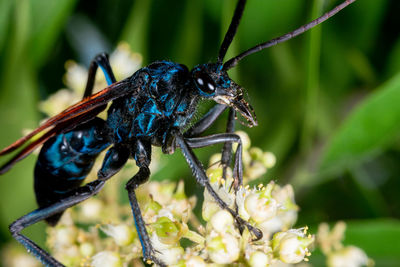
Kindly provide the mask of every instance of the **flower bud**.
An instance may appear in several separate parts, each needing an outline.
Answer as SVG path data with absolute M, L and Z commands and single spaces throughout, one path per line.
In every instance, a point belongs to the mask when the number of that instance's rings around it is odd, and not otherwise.
M 78 230 L 76 227 L 72 226 L 59 226 L 55 228 L 54 227 L 54 231 L 52 231 L 51 243 L 55 248 L 66 247 L 70 246 L 74 244 L 77 236 L 78 234 Z
M 93 255 L 95 251 L 94 245 L 88 242 L 87 242 L 80 244 L 79 248 L 80 254 L 84 257 L 89 257 Z
M 101 216 L 102 210 L 104 209 L 102 201 L 98 199 L 95 198 L 91 198 L 79 205 L 79 219 L 86 222 L 86 221 L 91 222 L 99 221 Z
M 265 167 L 268 168 L 268 169 L 273 167 L 276 163 L 276 158 L 274 154 L 270 152 L 264 152 L 262 156 L 261 160 Z
M 205 221 L 209 221 L 215 213 L 219 211 L 220 209 L 219 205 L 215 202 L 210 201 L 208 202 L 204 201 L 203 203 L 202 210 L 202 216 Z
M 301 231 L 304 229 L 293 229 L 286 232 L 279 232 L 274 235 L 272 241 L 272 248 L 275 256 L 285 263 L 293 264 L 301 262 L 305 257 L 310 255 L 308 248 L 314 241 L 314 237 L 310 235 L 305 236 L 305 232 Z
M 207 242 L 207 249 L 209 253 L 209 256 L 214 263 L 221 264 L 227 264 L 231 263 L 235 261 L 239 258 L 240 249 L 239 245 L 239 241 L 232 235 L 227 233 L 219 234 L 213 231 L 207 236 L 206 244 Z
M 123 267 L 119 253 L 115 252 L 108 251 L 104 251 L 99 253 L 98 253 L 92 257 L 92 263 L 93 267 Z
M 218 183 L 221 178 L 222 180 L 223 172 L 223 168 L 221 167 L 214 166 L 207 169 L 206 174 L 209 179 L 210 183 Z
M 209 160 L 209 164 L 210 168 L 212 166 L 220 165 L 219 164 L 221 161 L 222 154 L 220 153 L 215 153 L 217 154 L 213 154 L 210 158 Z
M 109 224 L 104 226 L 103 227 L 102 225 L 101 230 L 109 236 L 113 238 L 116 244 L 120 246 L 124 246 L 128 245 L 132 243 L 134 238 L 134 233 L 132 229 L 132 228 L 127 225 L 123 224 L 119 225 L 113 225 Z
M 261 161 L 263 157 L 263 152 L 260 148 L 256 147 L 253 147 L 249 149 L 249 152 L 252 160 L 259 161 Z
M 340 266 L 343 267 L 359 267 L 368 265 L 369 260 L 367 256 L 364 251 L 357 247 L 353 246 L 347 246 L 333 252 L 329 254 L 328 255 L 327 262 L 327 266 L 332 267 Z
M 235 134 L 239 135 L 240 138 L 242 143 L 243 150 L 248 150 L 250 148 L 251 144 L 250 138 L 249 137 L 247 133 L 243 131 L 236 131 Z M 236 150 L 237 146 L 237 145 L 235 142 L 233 145 L 233 149 Z
M 257 223 L 261 223 L 272 218 L 276 215 L 278 207 L 276 200 L 271 197 L 271 192 L 275 185 L 273 183 L 269 183 L 266 187 L 261 184 L 258 186 L 258 190 L 247 191 L 245 194 L 244 205 L 242 213 L 247 213 L 251 220 Z M 242 204 L 238 203 L 239 210 Z
M 164 244 L 169 245 L 178 243 L 183 233 L 182 234 L 182 229 L 181 225 L 177 222 L 173 222 L 172 220 L 167 217 L 159 217 L 156 222 L 151 225 L 155 230 L 157 236 L 160 242 Z
M 160 257 L 164 263 L 165 263 L 169 266 L 170 265 L 176 264 L 180 258 L 181 258 L 184 253 L 184 249 L 183 248 L 178 246 L 179 247 L 172 247 L 168 249 L 160 251 L 163 254 Z
M 252 252 L 248 261 L 249 265 L 253 267 L 265 267 L 270 265 L 271 263 L 271 259 L 270 255 L 264 253 L 260 251 L 254 251 L 253 254 Z
M 204 259 L 199 256 L 191 256 L 187 259 L 185 259 L 185 267 L 205 267 L 207 266 L 204 260 Z
M 158 255 L 159 259 L 161 260 L 169 266 L 169 265 L 173 265 L 177 264 L 184 254 L 184 249 L 180 246 L 179 242 L 172 244 L 168 244 L 161 241 L 164 238 L 160 238 L 154 231 L 150 238 L 154 249 L 159 252 Z
M 230 230 L 229 229 L 234 229 L 234 221 L 232 216 L 228 211 L 224 210 L 220 210 L 214 214 L 211 218 L 210 223 L 213 229 L 219 233 L 223 233 Z

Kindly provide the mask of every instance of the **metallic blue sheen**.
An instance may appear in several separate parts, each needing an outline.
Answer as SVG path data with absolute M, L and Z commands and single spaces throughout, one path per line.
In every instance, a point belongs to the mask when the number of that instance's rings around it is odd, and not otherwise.
M 101 65 L 99 65 L 103 72 L 105 76 L 106 81 L 108 85 L 111 85 L 113 82 L 109 74 L 106 69 L 105 69 L 103 65 L 99 64 Z
M 137 71 L 130 79 L 132 84 L 141 84 L 140 89 L 125 98 L 118 101 L 114 101 L 108 112 L 107 125 L 111 132 L 111 137 L 114 143 L 119 143 L 125 140 L 135 138 L 142 138 L 152 140 L 152 145 L 161 145 L 165 140 L 165 132 L 167 132 L 173 127 L 181 128 L 185 127 L 194 113 L 197 103 L 198 95 L 191 82 L 188 69 L 182 65 L 167 61 L 161 61 L 152 64 Z

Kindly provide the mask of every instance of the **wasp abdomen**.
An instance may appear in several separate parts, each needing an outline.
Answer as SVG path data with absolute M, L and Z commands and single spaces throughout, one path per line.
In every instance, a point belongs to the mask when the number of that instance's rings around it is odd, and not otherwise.
M 34 184 L 36 197 L 39 207 L 46 207 L 64 198 L 69 191 L 80 186 L 92 168 L 95 160 L 99 153 L 110 145 L 107 135 L 104 131 L 106 129 L 104 120 L 96 118 L 68 132 L 57 135 L 48 140 L 43 146 L 40 152 L 35 168 L 35 177 Z M 47 219 L 48 223 L 53 225 L 57 223 L 61 215 L 60 213 Z

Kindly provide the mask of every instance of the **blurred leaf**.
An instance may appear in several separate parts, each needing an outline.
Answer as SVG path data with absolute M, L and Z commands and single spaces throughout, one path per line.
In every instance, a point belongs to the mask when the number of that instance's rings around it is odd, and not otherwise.
M 121 36 L 121 40 L 128 42 L 131 47 L 132 51 L 137 52 L 141 54 L 146 61 L 147 57 L 147 34 L 149 27 L 149 15 L 152 2 L 151 0 L 146 1 L 135 1 L 135 3 L 132 7 L 131 12 L 128 19 Z
M 386 76 L 389 77 L 390 77 L 396 73 L 400 70 L 400 38 L 398 38 L 391 51 L 388 57 L 388 59 L 386 69 Z
M 247 49 L 257 44 L 276 37 L 292 30 L 299 26 L 305 22 L 304 18 L 300 21 L 302 9 L 305 6 L 304 1 L 294 0 L 283 0 L 279 1 L 248 1 L 238 32 L 241 37 L 241 41 L 242 45 L 241 50 Z M 307 6 L 305 10 L 309 10 L 309 6 Z
M 185 8 L 184 15 L 182 19 L 182 23 L 177 27 L 177 31 L 179 31 L 178 38 L 176 42 L 174 54 L 177 55 L 176 61 L 182 63 L 186 65 L 190 68 L 195 65 L 199 63 L 200 58 L 199 53 L 194 53 L 194 51 L 200 51 L 202 35 L 201 28 L 202 22 L 203 8 L 201 2 L 193 1 L 188 1 Z
M 75 6 L 76 0 L 59 0 L 55 1 L 41 0 L 31 1 L 32 7 L 32 26 L 31 35 L 32 37 L 30 47 L 32 62 L 38 66 L 40 66 L 48 54 L 48 50 L 51 48 L 64 25 L 66 20 Z
M 347 245 L 354 245 L 360 247 L 366 252 L 368 256 L 374 260 L 377 266 L 399 266 L 400 262 L 400 220 L 382 219 L 377 220 L 373 220 L 353 221 L 347 222 L 347 227 L 345 235 L 346 237 L 344 243 Z
M 367 157 L 383 150 L 393 139 L 399 135 L 400 131 L 400 73 L 374 93 L 365 99 L 362 103 L 358 105 L 345 121 L 337 132 L 332 138 L 330 143 L 322 157 L 320 168 L 320 172 L 333 171 L 341 171 L 346 168 L 358 163 Z
M 7 31 L 9 26 L 10 20 L 11 11 L 13 2 L 13 0 L 3 0 L 1 1 L 0 2 L 0 52 L 1 52 L 6 40 Z
M 358 1 L 352 5 L 358 8 L 352 8 L 352 15 L 348 13 L 344 15 L 357 17 L 357 20 L 351 20 L 352 26 L 347 29 L 347 33 L 350 34 L 356 38 L 356 47 L 360 48 L 362 51 L 367 52 L 372 51 L 374 43 L 380 33 L 379 29 L 383 20 L 385 9 L 388 5 L 388 1 L 365 0 L 361 1 Z
M 351 64 L 358 78 L 367 84 L 375 84 L 376 82 L 376 75 L 373 68 L 366 55 L 359 50 L 357 49 L 348 49 L 348 53 L 347 51 L 349 61 Z

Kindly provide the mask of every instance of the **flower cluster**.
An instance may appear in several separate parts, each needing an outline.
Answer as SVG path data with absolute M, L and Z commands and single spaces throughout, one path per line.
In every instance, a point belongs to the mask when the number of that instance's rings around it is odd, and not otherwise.
M 263 231 L 263 239 L 253 242 L 254 237 L 247 229 L 239 230 L 232 215 L 227 210 L 222 210 L 205 189 L 204 194 L 204 201 L 202 205 L 202 218 L 196 216 L 193 211 L 197 201 L 195 197 L 187 197 L 184 191 L 184 182 L 149 182 L 138 189 L 136 193 L 149 234 L 157 256 L 169 266 L 207 266 L 211 264 L 224 264 L 243 263 L 253 266 L 269 266 L 279 262 L 294 264 L 307 259 L 310 254 L 309 249 L 315 237 L 307 233 L 307 228 L 291 229 L 296 220 L 298 207 L 294 202 L 293 188 L 289 185 L 282 187 L 272 182 L 265 186 L 261 184 L 255 187 L 245 186 L 236 191 L 233 188 L 233 178 L 229 169 L 226 179 L 222 179 L 222 167 L 217 163 L 219 155 L 214 155 L 210 162 L 210 167 L 207 172 L 211 178 L 212 187 L 232 209 L 237 209 L 241 217 Z M 129 205 L 119 203 L 117 196 L 121 184 L 129 178 L 128 172 L 133 173 L 133 161 L 105 186 L 105 192 L 84 202 L 80 205 L 67 211 L 57 226 L 48 230 L 48 243 L 53 255 L 62 262 L 69 266 L 81 265 L 98 267 L 103 266 L 125 266 L 129 263 L 139 266 L 142 255 L 141 245 L 130 214 Z M 262 157 L 243 160 L 245 169 L 250 169 L 256 166 L 268 167 Z M 251 146 L 246 146 L 244 158 L 251 157 Z M 242 132 L 244 139 L 249 138 Z M 245 181 L 251 179 L 245 175 Z M 205 220 L 205 224 L 201 224 L 201 219 Z
M 239 230 L 235 220 L 229 212 L 220 208 L 208 191 L 204 189 L 204 198 L 200 215 L 193 213 L 197 200 L 196 196 L 189 197 L 185 194 L 183 181 L 175 182 L 149 182 L 135 191 L 148 232 L 157 257 L 170 266 L 216 266 L 238 264 L 245 266 L 268 266 L 289 265 L 308 260 L 315 237 L 307 232 L 307 227 L 292 229 L 298 217 L 298 207 L 295 203 L 293 188 L 289 185 L 281 186 L 272 181 L 265 185 L 252 186 L 248 184 L 261 176 L 274 166 L 276 160 L 273 154 L 251 146 L 250 139 L 245 132 L 237 132 L 241 137 L 243 147 L 244 185 L 234 191 L 234 180 L 231 169 L 227 168 L 223 179 L 224 170 L 220 163 L 222 154 L 217 154 L 211 157 L 207 173 L 212 187 L 228 206 L 239 213 L 240 217 L 262 231 L 263 237 L 259 240 L 254 240 L 254 236 L 246 228 Z M 133 161 L 128 161 L 124 168 L 109 181 L 100 194 L 66 211 L 56 227 L 47 229 L 48 235 L 47 244 L 53 256 L 67 266 L 115 267 L 130 266 L 143 266 L 141 243 L 133 222 L 130 206 L 122 196 L 126 196 L 123 185 L 138 170 Z M 50 116 L 54 115 L 81 98 L 87 75 L 85 68 L 71 61 L 66 63 L 67 71 L 65 82 L 69 89 L 61 90 L 40 105 L 41 110 Z M 141 63 L 140 55 L 131 53 L 127 45 L 122 43 L 110 57 L 117 79 L 125 77 L 138 69 Z M 11 247 L 5 252 L 3 259 L 7 266 L 26 266 L 32 267 L 40 265 L 33 258 L 21 253 L 13 253 L 12 259 L 8 255 L 15 249 Z M 356 253 L 351 248 L 333 246 L 322 238 L 319 241 L 322 247 L 328 247 L 325 252 L 333 266 L 345 258 L 336 256 L 336 252 L 342 249 L 342 255 Z M 159 167 L 157 160 L 161 150 L 154 150 L 151 168 L 153 174 Z M 89 181 L 97 178 L 96 173 L 102 163 L 100 159 L 87 178 Z M 97 76 L 95 89 L 104 88 L 106 84 L 102 74 Z M 357 257 L 364 263 L 364 254 L 359 253 Z

